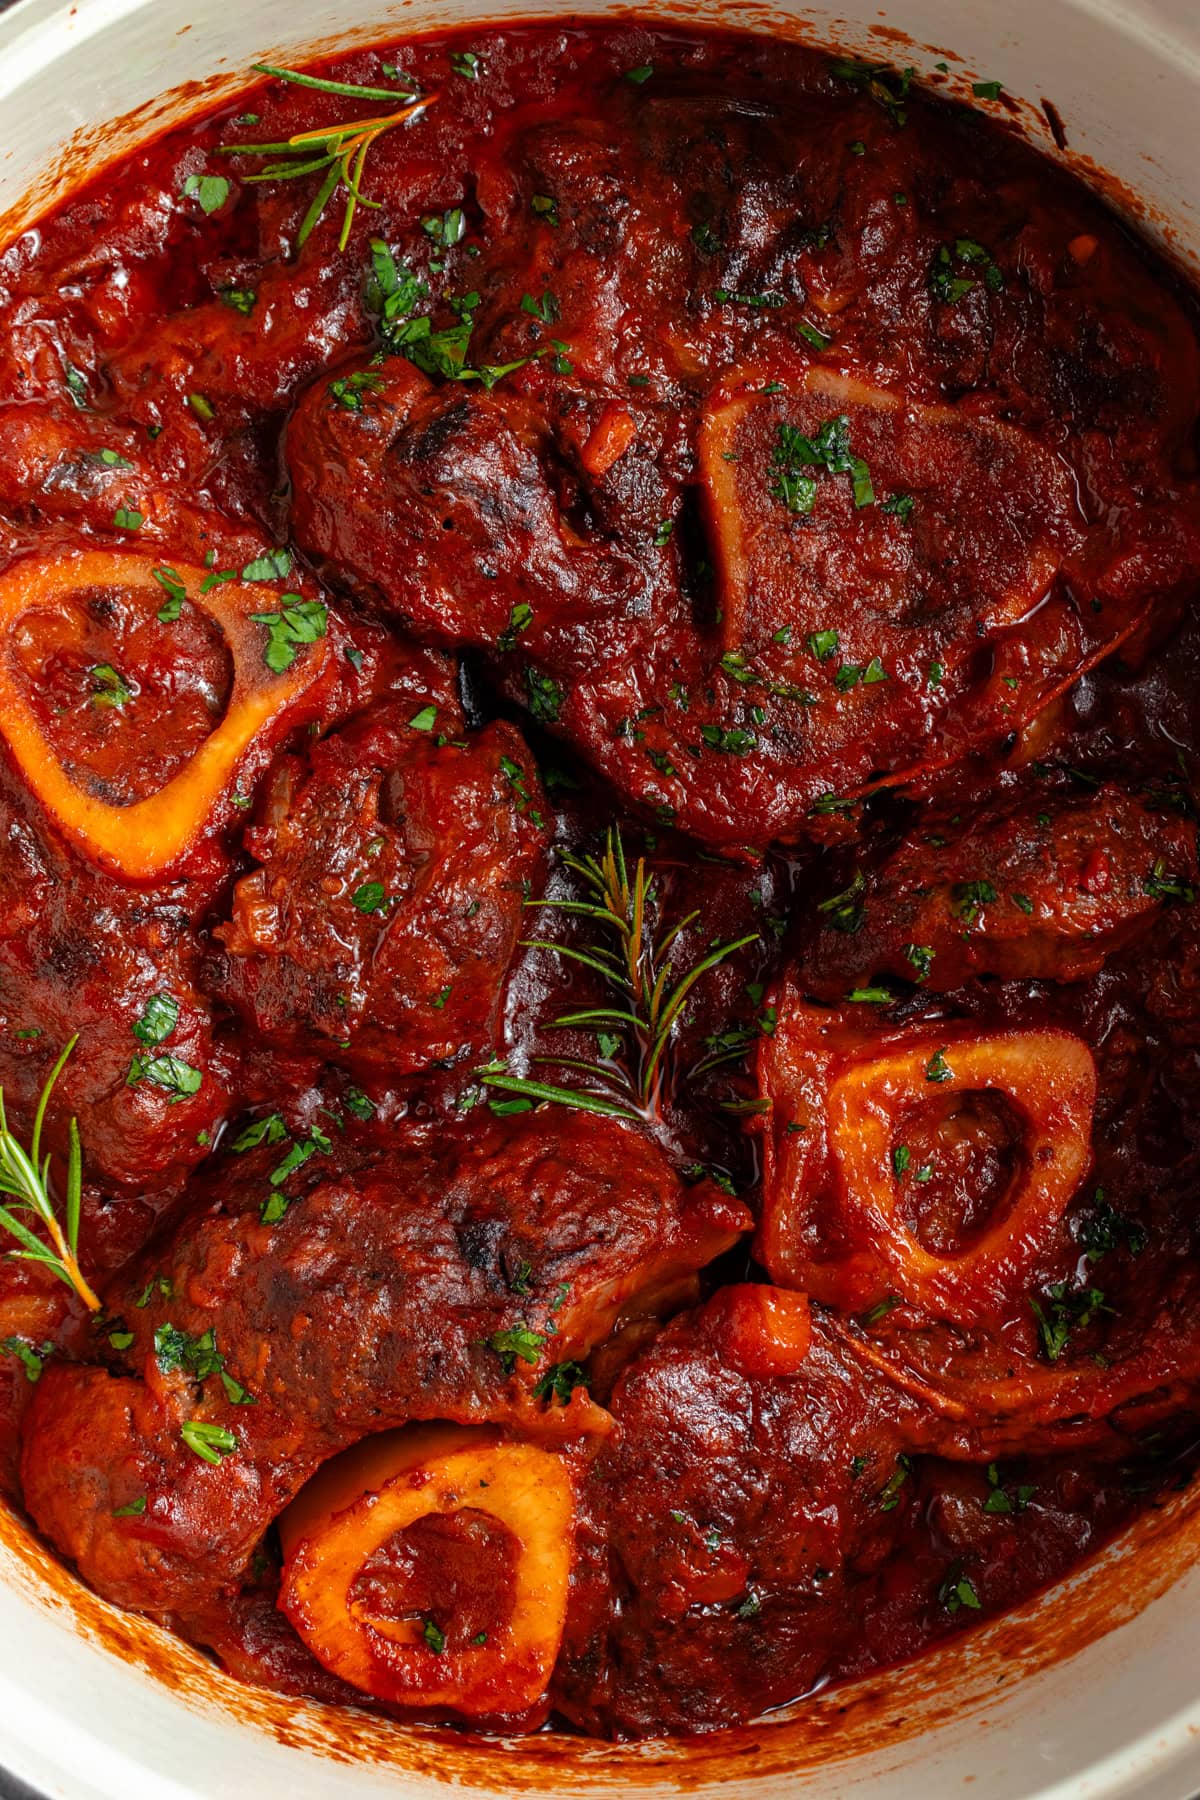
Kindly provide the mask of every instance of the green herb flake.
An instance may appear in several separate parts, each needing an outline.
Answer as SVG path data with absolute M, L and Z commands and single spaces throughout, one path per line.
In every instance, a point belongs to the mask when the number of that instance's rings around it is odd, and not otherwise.
M 795 329 L 802 339 L 815 350 L 821 351 L 827 348 L 833 341 L 833 337 L 823 332 L 806 320 L 801 319 L 796 322 Z
M 556 1399 L 567 1404 L 576 1388 L 587 1388 L 587 1376 L 578 1362 L 568 1361 L 552 1365 L 540 1378 L 533 1388 L 533 1397 L 544 1400 Z
M 934 956 L 934 952 L 931 946 L 908 944 L 904 950 L 905 957 L 914 970 L 916 981 L 921 982 L 926 980 L 931 972 Z
M 229 197 L 231 182 L 225 177 L 199 173 L 193 173 L 186 176 L 181 191 L 181 197 L 196 200 L 205 214 L 211 216 L 223 207 Z
M 252 622 L 263 625 L 267 631 L 267 641 L 263 652 L 264 662 L 273 673 L 282 674 L 294 664 L 299 647 L 314 643 L 326 637 L 328 618 L 327 609 L 322 602 L 303 600 L 298 594 L 282 595 L 280 611 L 248 615 Z
M 232 1153 L 241 1154 L 261 1145 L 273 1145 L 283 1141 L 288 1135 L 288 1128 L 281 1114 L 274 1112 L 249 1124 L 232 1142 L 229 1147 Z
M 551 724 L 558 720 L 564 698 L 563 690 L 553 678 L 529 664 L 525 671 L 525 686 L 532 715 L 538 723 Z
M 938 1591 L 939 1602 L 952 1617 L 964 1609 L 980 1611 L 981 1603 L 975 1587 L 969 1578 L 964 1575 L 962 1561 L 956 1561 L 951 1566 Z
M 40 1378 L 46 1358 L 52 1353 L 54 1346 L 50 1343 L 44 1343 L 39 1350 L 28 1340 L 16 1335 L 0 1339 L 0 1355 L 10 1355 L 15 1357 L 21 1365 L 27 1380 L 34 1385 Z
M 163 623 L 172 623 L 178 620 L 187 595 L 181 578 L 172 567 L 163 565 L 152 570 L 152 577 L 163 589 L 167 597 L 156 613 L 157 619 Z
M 253 290 L 230 287 L 217 291 L 220 302 L 243 316 L 249 316 L 253 311 L 257 303 L 257 293 Z
M 178 1000 L 169 992 L 160 991 L 150 997 L 131 1029 L 135 1038 L 145 1046 L 158 1045 L 171 1035 L 177 1025 L 180 1008 Z
M 542 1347 L 547 1340 L 545 1335 L 525 1325 L 498 1331 L 486 1340 L 485 1346 L 500 1356 L 507 1372 L 512 1373 L 517 1357 L 529 1364 L 536 1364 Z
M 111 664 L 98 664 L 91 667 L 89 673 L 93 682 L 90 705 L 99 709 L 110 708 L 120 710 L 134 697 L 123 678 Z
M 172 1105 L 198 1092 L 203 1082 L 203 1073 L 173 1055 L 165 1053 L 153 1056 L 136 1055 L 132 1060 L 126 1079 L 126 1085 L 131 1087 L 146 1079 L 170 1095 Z
M 241 571 L 241 581 L 249 583 L 270 583 L 285 580 L 291 571 L 292 563 L 291 553 L 286 547 L 280 546 L 265 553 L 246 564 Z
M 896 1458 L 896 1468 L 878 1495 L 877 1502 L 880 1510 L 886 1512 L 892 1511 L 899 1505 L 902 1489 L 912 1472 L 912 1462 L 905 1454 L 899 1454 Z
M 226 1456 L 238 1450 L 238 1440 L 234 1432 L 214 1422 L 191 1420 L 184 1423 L 180 1431 L 180 1437 L 185 1446 L 205 1462 L 216 1465 Z
M 1030 1304 L 1036 1321 L 1041 1352 L 1047 1361 L 1056 1362 L 1062 1357 L 1074 1332 L 1089 1327 L 1101 1313 L 1113 1310 L 1106 1305 L 1103 1291 L 1093 1287 L 1072 1290 L 1064 1280 L 1053 1285 L 1041 1296 L 1030 1296 Z

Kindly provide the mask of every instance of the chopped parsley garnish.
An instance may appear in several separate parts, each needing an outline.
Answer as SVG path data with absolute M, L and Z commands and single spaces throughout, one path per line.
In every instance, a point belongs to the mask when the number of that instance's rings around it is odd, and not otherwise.
M 642 85 L 654 74 L 654 65 L 647 63 L 626 71 L 624 79 L 634 85 Z
M 847 935 L 853 935 L 861 928 L 865 915 L 865 903 L 863 899 L 866 883 L 862 870 L 857 869 L 847 888 L 818 904 L 817 910 L 826 917 L 833 928 Z
M 525 686 L 532 715 L 539 723 L 550 724 L 558 720 L 564 696 L 563 691 L 554 679 L 530 664 L 525 671 Z
M 181 191 L 181 197 L 196 200 L 205 214 L 210 216 L 220 210 L 228 198 L 231 185 L 226 177 L 193 172 L 185 177 Z
M 144 514 L 136 508 L 126 505 L 122 505 L 115 510 L 113 517 L 113 526 L 117 529 L 134 532 L 139 530 L 144 522 Z
M 377 390 L 383 379 L 376 370 L 367 369 L 353 372 L 348 376 L 336 378 L 329 383 L 328 391 L 340 409 L 354 412 L 361 411 L 363 393 Z
M 541 1348 L 547 1340 L 545 1335 L 524 1325 L 495 1332 L 486 1342 L 485 1347 L 500 1355 L 507 1372 L 512 1373 L 517 1357 L 529 1364 L 536 1364 Z
M 906 100 L 916 71 L 911 65 L 899 71 L 884 63 L 868 64 L 846 59 L 835 59 L 830 65 L 832 75 L 869 94 L 883 109 L 897 128 L 903 127 L 907 120 Z
M 436 1654 L 442 1654 L 446 1647 L 446 1637 L 435 1621 L 427 1616 L 422 1623 L 422 1638 L 427 1647 Z
M 758 741 L 755 733 L 741 728 L 728 728 L 704 724 L 701 728 L 701 737 L 710 748 L 728 754 L 743 755 L 754 749 Z
M 839 648 L 839 635 L 836 629 L 827 629 L 809 634 L 807 640 L 809 649 L 818 660 L 823 661 L 837 652 Z
M 222 303 L 244 316 L 249 316 L 257 303 L 257 294 L 254 290 L 229 287 L 218 291 L 218 298 Z
M 453 72 L 469 80 L 477 80 L 483 66 L 481 57 L 476 53 L 470 51 L 452 52 L 449 56 L 449 63 Z
M 1003 84 L 997 80 L 989 80 L 972 83 L 972 94 L 978 98 L 992 100 L 999 99 L 1003 92 Z
M 153 1056 L 134 1055 L 126 1080 L 126 1085 L 132 1087 L 144 1079 L 168 1093 L 173 1104 L 198 1092 L 203 1082 L 203 1073 L 172 1054 L 164 1053 Z
M 143 1045 L 154 1046 L 163 1042 L 176 1027 L 180 1011 L 179 1002 L 168 992 L 162 991 L 153 995 L 146 1003 L 139 1018 L 131 1027 L 134 1037 Z
M 1063 1354 L 1073 1333 L 1090 1325 L 1100 1313 L 1112 1311 L 1105 1303 L 1103 1291 L 1092 1287 L 1071 1290 L 1063 1280 L 1051 1286 L 1041 1297 L 1030 1296 L 1030 1304 L 1037 1322 L 1040 1348 L 1047 1361 L 1056 1362 Z
M 546 1400 L 554 1398 L 565 1403 L 569 1401 L 575 1389 L 587 1386 L 587 1376 L 580 1365 L 572 1360 L 552 1365 L 534 1385 L 533 1394 L 535 1398 Z
M 951 910 L 969 930 L 975 923 L 984 907 L 996 901 L 998 896 L 995 888 L 987 879 L 957 883 L 952 890 Z
M 558 228 L 559 222 L 556 200 L 550 196 L 539 194 L 534 194 L 531 200 L 531 206 L 534 214 L 544 219 L 548 225 L 554 228 Z
M 528 292 L 523 293 L 520 304 L 522 312 L 545 324 L 552 324 L 558 321 L 560 314 L 558 302 L 551 291 L 543 290 L 540 300 Z
M 446 210 L 442 215 L 427 215 L 420 220 L 421 228 L 433 242 L 444 248 L 452 247 L 460 242 L 466 234 L 465 214 L 460 206 Z
M 953 1079 L 953 1071 L 947 1063 L 945 1057 L 944 1050 L 940 1049 L 935 1052 L 926 1065 L 925 1074 L 927 1080 L 936 1083 L 942 1083 Z
M 1002 1486 L 998 1465 L 994 1462 L 988 1465 L 986 1473 L 989 1491 L 982 1503 L 982 1511 L 994 1515 L 1009 1515 L 1023 1511 L 1036 1491 L 1035 1486 L 1031 1484 L 1017 1485 L 1009 1492 Z
M 352 905 L 363 915 L 372 915 L 386 909 L 389 903 L 384 885 L 376 880 L 360 885 L 351 896 Z
M 957 238 L 952 246 L 941 245 L 935 255 L 928 274 L 928 289 L 933 298 L 947 304 L 954 304 L 980 285 L 980 279 L 989 293 L 998 294 L 1004 286 L 1003 273 L 986 248 L 973 239 Z
M 98 664 L 91 667 L 89 671 L 93 681 L 91 703 L 93 707 L 121 709 L 134 697 L 124 679 L 111 664 Z
M 224 1368 L 224 1360 L 216 1346 L 215 1334 L 211 1328 L 197 1338 L 168 1322 L 159 1326 L 154 1333 L 155 1356 L 161 1370 L 165 1373 L 180 1371 L 201 1383 L 211 1375 L 219 1373 Z
M 181 1428 L 180 1435 L 183 1443 L 205 1462 L 216 1465 L 227 1455 L 234 1453 L 238 1447 L 238 1440 L 235 1434 L 226 1427 L 207 1421 L 186 1421 Z
M 915 971 L 915 977 L 918 982 L 926 980 L 931 972 L 934 956 L 933 947 L 913 944 L 905 945 L 904 953 L 906 958 Z
M 283 673 L 294 664 L 299 647 L 317 642 L 326 636 L 328 616 L 326 606 L 322 602 L 304 600 L 298 595 L 286 594 L 281 597 L 280 611 L 248 615 L 251 620 L 266 627 L 268 638 L 263 654 L 266 665 L 274 674 Z
M 497 648 L 503 652 L 509 651 L 514 647 L 517 638 L 528 626 L 532 618 L 532 607 L 526 602 L 515 602 L 511 608 L 508 626 L 497 641 Z
M 886 1512 L 893 1510 L 899 1505 L 901 1490 L 912 1472 L 912 1462 L 904 1453 L 896 1456 L 896 1468 L 880 1492 L 878 1498 L 879 1509 Z
M 799 335 L 814 349 L 820 351 L 828 347 L 833 341 L 831 336 L 821 331 L 806 320 L 801 319 L 796 322 L 796 329 Z
M 159 621 L 165 623 L 175 622 L 180 617 L 182 606 L 187 597 L 186 590 L 178 573 L 171 566 L 164 566 L 153 569 L 152 575 L 162 588 L 167 596 L 156 615 Z
M 422 708 L 410 718 L 408 722 L 410 729 L 425 733 L 432 732 L 437 720 L 437 708 L 431 704 Z
M 1126 1248 L 1130 1255 L 1137 1256 L 1144 1250 L 1147 1242 L 1146 1231 L 1110 1205 L 1101 1187 L 1095 1193 L 1093 1214 L 1080 1225 L 1078 1236 L 1089 1261 L 1093 1262 L 1121 1247 Z
M 274 1112 L 251 1123 L 234 1139 L 230 1146 L 231 1152 L 237 1154 L 244 1153 L 260 1145 L 273 1145 L 283 1141 L 288 1135 L 288 1128 L 282 1116 L 278 1112 Z
M 46 1342 L 37 1350 L 29 1340 L 13 1335 L 0 1340 L 0 1354 L 12 1355 L 19 1361 L 29 1382 L 33 1384 L 39 1380 L 46 1359 L 53 1351 L 54 1347 L 52 1343 Z
M 292 562 L 291 554 L 285 546 L 275 548 L 246 564 L 241 571 L 241 580 L 248 583 L 272 582 L 286 579 L 291 570 Z
M 806 436 L 798 427 L 785 423 L 780 424 L 772 462 L 775 473 L 771 490 L 774 497 L 781 499 L 790 511 L 801 514 L 812 513 L 817 491 L 815 479 L 800 472 L 812 467 L 831 474 L 850 473 L 855 507 L 861 509 L 874 503 L 875 495 L 869 469 L 865 461 L 851 453 L 849 443 L 849 419 L 845 414 L 824 420 L 812 437 Z
M 1144 893 L 1153 898 L 1190 905 L 1195 899 L 1195 888 L 1182 876 L 1168 873 L 1162 858 L 1155 861 L 1143 884 Z
M 909 493 L 895 493 L 881 503 L 881 510 L 885 513 L 899 518 L 902 523 L 909 523 L 916 504 L 914 496 Z
M 947 1612 L 953 1616 L 963 1609 L 980 1610 L 981 1603 L 973 1583 L 963 1572 L 962 1561 L 956 1561 L 951 1566 L 938 1591 L 938 1599 Z
M 118 1518 L 141 1516 L 146 1512 L 148 1501 L 147 1495 L 142 1495 L 113 1510 L 111 1517 Z

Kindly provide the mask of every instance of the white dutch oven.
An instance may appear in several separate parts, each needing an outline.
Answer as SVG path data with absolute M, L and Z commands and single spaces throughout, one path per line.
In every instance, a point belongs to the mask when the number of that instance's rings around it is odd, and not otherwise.
M 518 1745 L 486 1745 L 248 1693 L 183 1645 L 94 1601 L 31 1541 L 18 1520 L 0 1514 L 0 1764 L 45 1795 L 81 1800 L 368 1800 L 419 1800 L 452 1782 L 461 1795 L 662 1796 L 680 1791 L 732 1800 L 940 1800 L 961 1794 L 975 1800 L 1189 1800 L 1200 1788 L 1200 1500 L 1182 1493 L 1064 1587 L 909 1668 L 814 1698 L 796 1711 L 698 1744 L 617 1748 L 546 1735 Z M 1109 179 L 1109 193 L 1200 269 L 1200 0 L 886 0 L 844 0 L 832 6 L 661 0 L 660 16 L 794 32 L 927 71 L 948 60 L 951 91 L 965 92 L 971 76 L 996 79 L 1023 102 L 1026 128 L 1051 148 L 1040 100 L 1050 98 L 1066 123 L 1072 159 Z M 294 62 L 307 52 L 462 21 L 566 11 L 553 0 L 258 0 L 23 0 L 5 11 L 0 3 L 0 245 L 10 240 L 87 167 L 114 158 L 135 138 L 234 90 L 253 61 Z M 575 14 L 619 13 L 603 0 L 574 0 Z

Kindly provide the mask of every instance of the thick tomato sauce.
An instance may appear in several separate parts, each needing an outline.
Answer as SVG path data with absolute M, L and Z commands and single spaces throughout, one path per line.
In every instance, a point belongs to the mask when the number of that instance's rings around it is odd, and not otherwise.
M 0 713 L 0 1083 L 22 1141 L 55 1056 L 79 1033 L 46 1115 L 59 1201 L 72 1112 L 84 1143 L 79 1259 L 102 1309 L 28 1260 L 0 1269 L 0 1432 L 6 1485 L 100 1594 L 169 1622 L 251 1682 L 499 1731 L 557 1722 L 619 1737 L 713 1729 L 905 1656 L 1054 1582 L 1188 1468 L 1200 1332 L 1194 1216 L 1200 1109 L 1196 830 L 1197 343 L 1193 299 L 1096 198 L 980 112 L 949 105 L 908 75 L 735 35 L 551 25 L 401 43 L 279 79 L 110 167 L 0 255 Z

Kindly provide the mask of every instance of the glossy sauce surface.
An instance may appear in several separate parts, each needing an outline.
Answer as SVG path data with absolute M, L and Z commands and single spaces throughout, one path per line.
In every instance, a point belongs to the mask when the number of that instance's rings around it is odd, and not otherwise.
M 145 147 L 0 256 L 0 580 L 36 566 L 42 600 L 4 613 L 5 678 L 30 710 L 33 750 L 6 732 L 0 781 L 0 1083 L 20 1131 L 66 1038 L 80 1033 L 47 1125 L 58 1158 L 74 1111 L 85 1143 L 81 1258 L 105 1304 L 97 1320 L 32 1264 L 0 1264 L 5 1471 L 43 1532 L 104 1595 L 171 1622 L 248 1681 L 495 1731 L 559 1724 L 619 1737 L 717 1729 L 920 1648 L 1055 1581 L 1188 1466 L 1200 1356 L 1195 779 L 1198 357 L 1193 300 L 1091 195 L 998 128 L 887 71 L 737 36 L 544 26 L 360 52 L 318 76 L 392 91 L 391 102 L 269 80 L 236 107 Z M 328 1550 L 329 1518 L 289 1512 L 318 1468 L 373 1435 L 432 1420 L 467 1428 L 499 1509 L 530 1445 L 550 1454 L 570 1489 L 570 1580 L 523 1639 L 516 1598 L 537 1537 L 442 1490 L 438 1447 L 380 1452 L 361 1477 L 392 1502 L 423 1481 L 443 1499 L 364 1555 L 339 1622 L 315 1620 L 297 1573 Z M 53 761 L 78 793 L 126 810 L 184 772 L 239 703 L 262 715 L 174 852 L 134 864 L 33 779 Z M 288 150 L 228 153 L 411 108 L 369 144 L 343 245 L 344 184 L 309 223 L 322 172 Z M 150 563 L 90 586 L 71 559 L 97 549 Z

